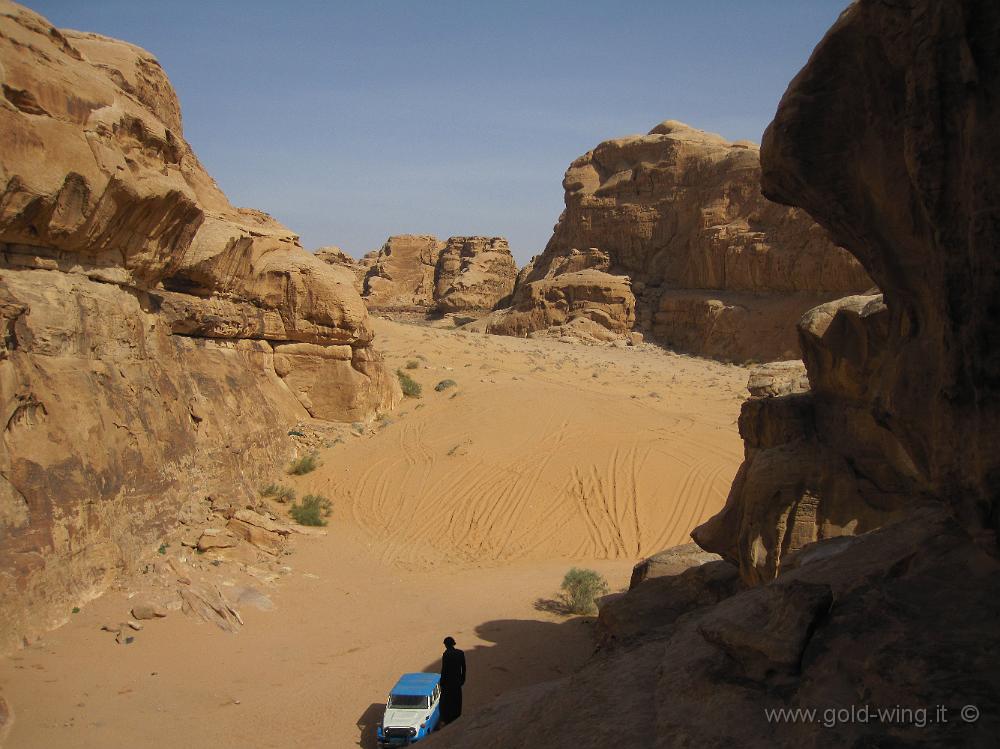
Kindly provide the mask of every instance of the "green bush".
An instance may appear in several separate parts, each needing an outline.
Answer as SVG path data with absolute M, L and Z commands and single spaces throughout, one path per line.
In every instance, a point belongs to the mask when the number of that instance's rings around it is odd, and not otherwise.
M 280 503 L 287 503 L 295 500 L 295 493 L 292 488 L 281 485 L 275 484 L 271 484 L 260 490 L 261 496 L 271 498 Z
M 413 370 L 418 369 L 420 365 L 419 361 L 415 360 L 410 360 L 406 363 L 405 368 L 409 370 Z
M 397 375 L 404 395 L 408 397 L 418 398 L 421 397 L 422 390 L 421 385 L 414 380 L 408 375 L 401 370 L 397 370 Z
M 439 392 L 443 391 L 451 387 L 456 387 L 457 383 L 451 379 L 446 379 L 441 381 L 435 386 L 435 390 Z
M 287 472 L 293 475 L 303 475 L 312 472 L 318 465 L 317 455 L 313 454 L 309 454 L 291 462 Z
M 561 585 L 561 599 L 569 613 L 582 614 L 592 614 L 596 609 L 595 599 L 608 593 L 608 585 L 606 581 L 600 574 L 593 570 L 573 567 L 567 572 Z
M 325 526 L 332 511 L 332 504 L 328 499 L 320 495 L 310 495 L 303 496 L 302 504 L 293 504 L 289 511 L 292 518 L 301 525 L 312 526 Z

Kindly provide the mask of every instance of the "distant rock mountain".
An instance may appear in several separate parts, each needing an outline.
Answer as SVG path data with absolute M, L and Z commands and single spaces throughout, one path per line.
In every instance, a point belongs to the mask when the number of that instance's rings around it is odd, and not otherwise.
M 384 312 L 429 312 L 452 313 L 462 312 L 485 313 L 508 297 L 513 288 L 517 270 L 506 239 L 500 237 L 456 236 L 442 242 L 432 235 L 393 235 L 377 252 L 369 253 L 361 261 L 353 261 L 337 248 L 324 248 L 316 252 L 316 256 L 328 263 L 350 269 L 359 280 L 359 289 L 369 309 Z
M 263 212 L 232 207 L 184 140 L 178 99 L 156 58 L 138 47 L 98 35 L 58 30 L 40 15 L 7 0 L 0 0 L 0 401 L 4 427 L 0 464 L 0 649 L 15 645 L 60 621 L 73 606 L 99 594 L 114 576 L 153 546 L 186 501 L 209 494 L 254 492 L 289 455 L 288 426 L 304 418 L 362 421 L 394 406 L 402 394 L 373 347 L 367 312 L 349 278 L 300 248 L 296 235 Z
M 571 164 L 563 180 L 566 207 L 543 253 L 522 270 L 509 308 L 494 313 L 485 324 L 490 332 L 519 336 L 569 323 L 593 335 L 598 325 L 618 336 L 634 327 L 677 349 L 729 360 L 788 358 L 798 350 L 794 323 L 807 309 L 842 294 L 867 290 L 873 285 L 861 265 L 827 236 L 803 211 L 769 202 L 760 193 L 759 147 L 747 141 L 733 143 L 675 121 L 665 121 L 644 135 L 606 141 Z

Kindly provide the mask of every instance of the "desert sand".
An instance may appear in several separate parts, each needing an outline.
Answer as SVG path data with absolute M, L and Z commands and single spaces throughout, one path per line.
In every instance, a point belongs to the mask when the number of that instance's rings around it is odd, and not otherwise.
M 319 450 L 320 468 L 302 477 L 274 476 L 300 495 L 316 491 L 332 499 L 333 512 L 323 532 L 297 538 L 279 573 L 257 583 L 269 610 L 240 606 L 245 626 L 235 635 L 175 612 L 147 623 L 126 646 L 99 627 L 128 617 L 128 581 L 72 616 L 69 624 L 0 662 L 0 692 L 15 713 L 4 747 L 209 746 L 373 746 L 372 730 L 389 686 L 402 671 L 436 669 L 443 636 L 453 634 L 469 658 L 466 712 L 513 688 L 556 678 L 581 666 L 593 652 L 593 619 L 555 613 L 550 603 L 567 568 L 582 564 L 604 573 L 613 591 L 626 588 L 632 565 L 641 557 L 686 540 L 691 529 L 721 509 L 743 452 L 735 423 L 745 391 L 747 369 L 663 351 L 652 345 L 591 347 L 548 340 L 518 339 L 374 319 L 376 338 L 391 368 L 401 368 L 422 385 L 422 398 L 407 398 L 389 417 L 347 430 Z M 224 591 L 243 579 L 241 561 L 220 556 L 213 573 Z M 455 380 L 454 388 L 434 389 L 444 379 Z

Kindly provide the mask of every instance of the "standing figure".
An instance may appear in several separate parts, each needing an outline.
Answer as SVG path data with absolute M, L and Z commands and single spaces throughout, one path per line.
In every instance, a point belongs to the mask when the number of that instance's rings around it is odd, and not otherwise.
M 465 652 L 455 647 L 456 642 L 453 637 L 449 636 L 444 639 L 445 650 L 442 656 L 442 660 L 440 684 L 441 688 L 440 713 L 442 722 L 446 724 L 456 720 L 462 713 L 462 687 L 465 683 L 466 671 Z

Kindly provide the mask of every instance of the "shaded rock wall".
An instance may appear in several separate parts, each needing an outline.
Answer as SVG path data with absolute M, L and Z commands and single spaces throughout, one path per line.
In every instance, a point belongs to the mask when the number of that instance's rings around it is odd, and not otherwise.
M 1000 230 L 989 218 L 997 179 L 990 161 L 1000 148 L 994 128 L 999 76 L 995 58 L 999 39 L 990 31 L 999 14 L 976 3 L 923 4 L 914 1 L 892 11 L 864 3 L 844 15 L 790 87 L 763 142 L 763 188 L 770 197 L 804 207 L 868 266 L 883 296 L 846 298 L 810 311 L 798 325 L 811 393 L 747 403 L 743 419 L 784 434 L 783 445 L 765 444 L 746 432 L 747 458 L 722 513 L 695 532 L 697 542 L 739 563 L 748 579 L 766 579 L 778 573 L 781 555 L 817 538 L 866 530 L 924 502 L 945 502 L 970 527 L 997 526 L 996 480 L 1000 463 L 992 443 L 1000 427 L 997 388 L 1000 361 L 995 352 L 1000 278 L 994 250 Z M 938 51 L 927 59 L 918 51 L 928 44 Z
M 729 360 L 786 358 L 798 352 L 793 322 L 807 309 L 844 293 L 864 291 L 872 285 L 859 263 L 829 241 L 824 231 L 800 211 L 775 204 L 760 196 L 759 148 L 748 142 L 732 142 L 672 120 L 656 126 L 649 134 L 606 141 L 571 164 L 563 180 L 566 207 L 543 253 L 520 275 L 511 306 L 519 314 L 496 315 L 490 326 L 496 333 L 521 334 L 526 313 L 553 295 L 534 292 L 531 285 L 574 286 L 572 274 L 580 263 L 602 254 L 607 260 L 602 270 L 624 277 L 636 299 L 635 325 L 675 348 Z M 535 314 L 532 329 L 563 322 L 544 308 Z
M 303 251 L 295 235 L 263 212 L 233 208 L 183 140 L 178 99 L 155 58 L 137 47 L 97 35 L 56 30 L 43 17 L 6 0 L 0 0 L 0 397 L 4 444 L 0 457 L 0 649 L 15 645 L 64 619 L 72 606 L 100 593 L 112 578 L 152 547 L 185 502 L 211 492 L 253 492 L 290 454 L 285 429 L 301 417 L 360 420 L 392 407 L 402 395 L 374 349 L 366 311 L 349 278 Z

